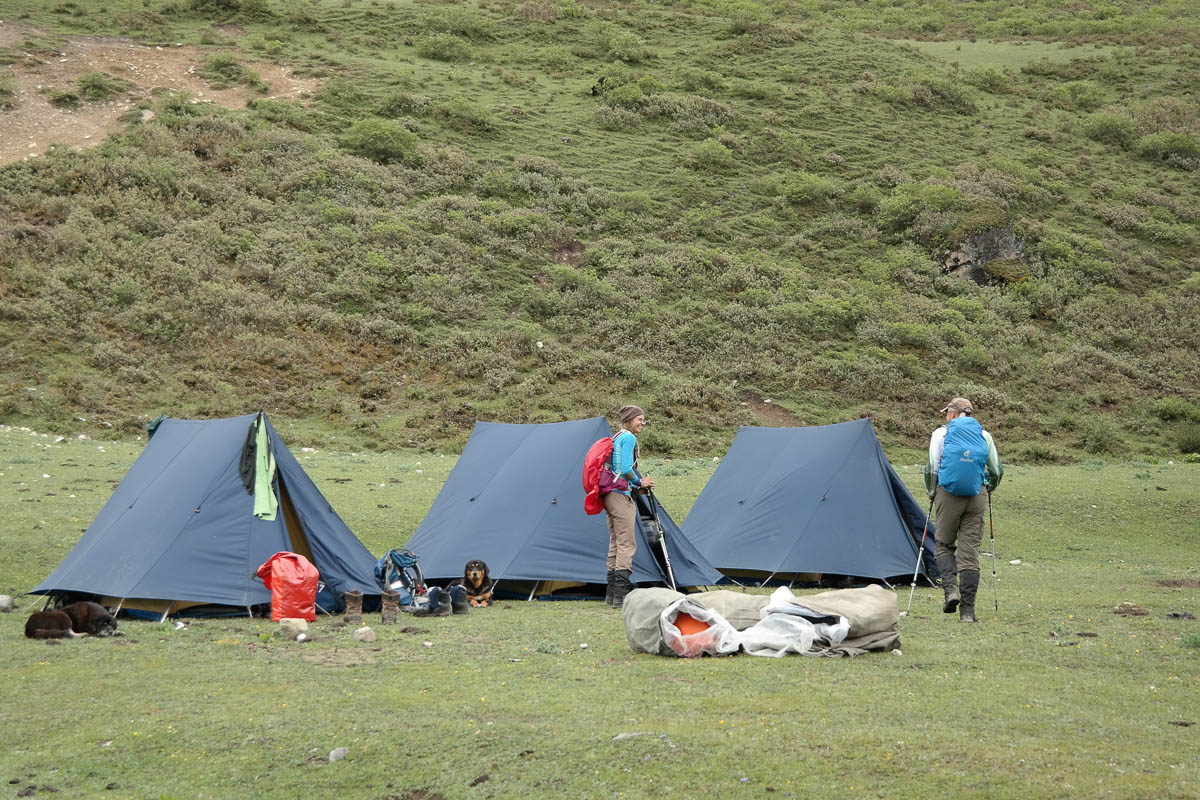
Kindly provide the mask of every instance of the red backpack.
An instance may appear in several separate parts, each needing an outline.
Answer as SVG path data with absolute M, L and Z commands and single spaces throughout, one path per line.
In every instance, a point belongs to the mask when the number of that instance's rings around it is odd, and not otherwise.
M 616 433 L 612 436 L 601 438 L 591 445 L 585 456 L 582 471 L 582 482 L 586 493 L 584 507 L 587 514 L 592 515 L 598 514 L 605 510 L 603 496 L 600 490 L 600 480 L 605 464 L 610 462 Z

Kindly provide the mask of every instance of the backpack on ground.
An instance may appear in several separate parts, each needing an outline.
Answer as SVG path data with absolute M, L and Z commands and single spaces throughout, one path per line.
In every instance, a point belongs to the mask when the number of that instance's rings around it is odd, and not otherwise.
M 582 482 L 586 493 L 584 507 L 588 515 L 598 514 L 605 510 L 603 495 L 616 488 L 611 482 L 606 480 L 602 488 L 602 479 L 607 472 L 609 478 L 616 478 L 612 473 L 611 460 L 615 438 L 618 434 L 598 440 L 591 445 L 585 456 L 582 471 Z
M 417 597 L 425 595 L 427 590 L 426 583 L 419 565 L 419 557 L 414 553 L 405 549 L 392 549 L 377 562 L 373 575 L 382 589 L 390 589 L 398 593 L 398 605 L 403 606 L 412 605 Z
M 938 473 L 938 484 L 955 496 L 973 496 L 978 494 L 982 488 L 988 455 L 988 448 L 980 423 L 972 417 L 960 416 L 947 423 L 942 456 Z

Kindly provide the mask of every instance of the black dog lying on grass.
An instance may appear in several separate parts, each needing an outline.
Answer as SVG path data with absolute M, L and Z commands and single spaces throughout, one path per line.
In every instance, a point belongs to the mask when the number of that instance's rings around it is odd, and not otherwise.
M 482 559 L 472 559 L 465 565 L 463 577 L 454 579 L 449 586 L 465 586 L 468 601 L 471 607 L 485 607 L 491 604 L 494 582 L 490 577 L 488 567 Z
M 59 610 L 36 612 L 27 620 L 25 631 L 26 637 L 40 639 L 63 638 L 73 638 L 84 635 L 103 637 L 115 635 L 117 631 L 116 619 L 100 604 L 93 602 L 78 602 Z
M 80 634 L 88 634 L 101 637 L 115 635 L 117 628 L 116 620 L 103 605 L 93 602 L 78 602 L 60 609 L 71 619 L 73 632 Z

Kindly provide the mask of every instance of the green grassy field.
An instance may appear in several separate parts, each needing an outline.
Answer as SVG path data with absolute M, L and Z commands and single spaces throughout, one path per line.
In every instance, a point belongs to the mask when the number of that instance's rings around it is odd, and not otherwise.
M 688 661 L 633 654 L 617 614 L 594 601 L 507 602 L 467 615 L 380 626 L 374 644 L 357 643 L 334 620 L 317 620 L 310 643 L 283 641 L 268 620 L 191 620 L 185 628 L 121 619 L 123 637 L 45 644 L 21 636 L 29 599 L 14 614 L 0 615 L 1 726 L 0 783 L 13 796 L 116 797 L 146 798 L 339 796 L 348 798 L 597 797 L 807 797 L 819 792 L 835 797 L 1197 797 L 1200 769 L 1195 758 L 1200 719 L 1200 622 L 1167 615 L 1200 612 L 1200 465 L 1096 460 L 1069 467 L 1011 467 L 994 502 L 998 584 L 986 559 L 978 626 L 941 615 L 937 589 L 919 588 L 902 626 L 902 652 L 843 660 L 736 657 Z M 140 450 L 140 442 L 68 439 L 7 426 L 0 429 L 1 592 L 20 593 L 40 581 L 70 549 Z M 303 443 L 280 427 L 302 463 L 348 524 L 375 554 L 402 543 L 420 521 L 455 461 L 453 457 L 411 452 L 300 451 Z M 659 497 L 682 520 L 716 464 L 699 458 L 652 461 Z M 920 469 L 898 455 L 895 466 L 910 488 L 920 491 Z M 1113 612 L 1120 603 L 1137 604 L 1148 614 L 1126 617 Z M 327 763 L 331 749 L 348 747 L 346 759 Z

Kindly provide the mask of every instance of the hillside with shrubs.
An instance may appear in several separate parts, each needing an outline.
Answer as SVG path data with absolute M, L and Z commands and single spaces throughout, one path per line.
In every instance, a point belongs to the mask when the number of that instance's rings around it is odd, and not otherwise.
M 242 111 L 176 92 L 132 95 L 122 131 L 89 150 L 63 148 L 0 169 L 0 419 L 67 434 L 102 429 L 133 436 L 154 416 L 229 416 L 263 408 L 311 440 L 336 438 L 357 447 L 459 448 L 476 420 L 553 421 L 605 414 L 634 401 L 652 413 L 642 444 L 654 456 L 722 453 L 740 424 L 825 424 L 869 415 L 890 451 L 919 451 L 950 396 L 970 396 L 1010 461 L 1028 464 L 1102 458 L 1178 459 L 1200 450 L 1200 21 L 1189 2 L 861 2 L 697 0 L 666 2 L 322 0 L 77 0 L 56 5 L 13 0 L 4 20 L 38 32 L 0 51 L 0 111 L 22 101 L 4 88 L 27 58 L 52 58 L 57 40 L 84 35 L 122 36 L 153 46 L 198 45 L 212 84 L 246 84 L 260 96 Z M 295 101 L 276 98 L 250 62 L 283 63 L 318 81 L 316 91 Z

